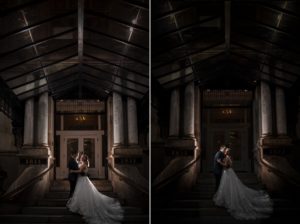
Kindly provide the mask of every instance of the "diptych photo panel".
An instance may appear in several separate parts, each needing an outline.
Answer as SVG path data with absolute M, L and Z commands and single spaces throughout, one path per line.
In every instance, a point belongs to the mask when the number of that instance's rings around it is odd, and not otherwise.
M 137 0 L 12 0 L 0 2 L 0 28 L 0 97 L 1 101 L 0 128 L 0 191 L 0 223 L 144 223 L 149 223 L 149 123 L 149 1 Z
M 298 38 L 300 34 L 297 28 L 300 24 L 299 3 L 295 1 L 227 1 L 151 0 L 151 159 L 151 223 L 281 223 L 299 219 L 296 215 L 299 211 L 298 197 L 299 193 L 299 126 L 299 49 Z
M 0 224 L 68 224 L 122 224 L 181 223 L 192 224 L 299 223 L 300 160 L 300 87 L 300 3 L 293 0 L 41 0 L 0 0 Z

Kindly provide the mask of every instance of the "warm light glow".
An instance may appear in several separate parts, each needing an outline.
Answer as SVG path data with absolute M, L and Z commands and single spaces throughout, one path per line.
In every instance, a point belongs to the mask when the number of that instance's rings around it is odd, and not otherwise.
M 78 121 L 85 121 L 86 120 L 86 116 L 84 115 L 77 115 L 79 116 L 75 116 L 75 120 Z
M 232 114 L 232 110 L 230 109 L 223 109 L 222 112 L 222 114 L 228 115 Z

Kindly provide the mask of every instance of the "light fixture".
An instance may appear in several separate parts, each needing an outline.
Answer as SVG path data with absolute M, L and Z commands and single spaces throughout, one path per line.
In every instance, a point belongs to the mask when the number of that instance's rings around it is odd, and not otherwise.
M 133 32 L 133 27 L 130 27 L 129 31 L 130 29 L 130 32 Z
M 86 116 L 84 115 L 77 115 L 79 116 L 75 116 L 75 120 L 78 121 L 85 121 L 86 120 Z
M 134 18 L 132 21 L 132 24 L 136 24 L 137 22 L 136 18 L 135 20 Z
M 230 109 L 223 109 L 222 112 L 222 114 L 228 115 L 232 114 L 232 110 Z

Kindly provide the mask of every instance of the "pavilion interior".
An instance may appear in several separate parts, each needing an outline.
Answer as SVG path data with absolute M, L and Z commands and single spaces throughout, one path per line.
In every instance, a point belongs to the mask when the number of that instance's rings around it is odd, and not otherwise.
M 0 165 L 8 173 L 3 185 L 4 191 L 14 191 L 18 187 L 23 187 L 43 171 L 48 169 L 46 181 L 39 181 L 50 187 L 57 179 L 67 183 L 67 161 L 72 150 L 82 151 L 89 154 L 91 178 L 97 180 L 107 180 L 113 185 L 113 190 L 125 203 L 139 206 L 148 204 L 148 137 L 149 71 L 149 2 L 145 0 L 25 0 L 21 1 L 1 1 L 0 6 L 0 100 L 1 104 L 0 131 L 1 144 L 0 149 Z
M 152 192 L 160 197 L 165 196 L 169 191 L 178 192 L 192 189 L 196 182 L 201 182 L 201 174 L 212 173 L 213 157 L 222 143 L 231 148 L 235 171 L 245 173 L 254 173 L 270 192 L 281 192 L 287 189 L 299 190 L 299 149 L 299 108 L 300 46 L 299 42 L 300 32 L 300 4 L 295 1 L 195 1 L 153 0 L 151 14 L 152 21 L 151 44 L 151 78 L 152 144 L 152 161 L 158 161 L 152 168 Z

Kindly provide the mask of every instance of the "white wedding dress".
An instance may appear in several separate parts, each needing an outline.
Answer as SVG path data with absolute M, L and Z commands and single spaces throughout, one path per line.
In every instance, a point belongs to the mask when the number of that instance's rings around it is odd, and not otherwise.
M 82 177 L 79 173 L 74 193 L 72 197 L 68 201 L 66 207 L 72 212 L 81 214 L 85 220 L 89 224 L 120 224 L 123 219 L 123 210 L 118 201 L 105 195 L 100 193 L 86 175 Z M 84 173 L 87 174 L 87 168 Z
M 249 188 L 242 183 L 232 168 L 227 168 L 229 169 L 224 169 L 221 179 L 220 185 L 216 193 L 213 198 L 214 203 L 218 206 L 225 207 L 232 216 L 237 219 L 253 219 L 268 218 L 273 211 L 273 203 L 268 194 L 261 190 L 256 190 Z

